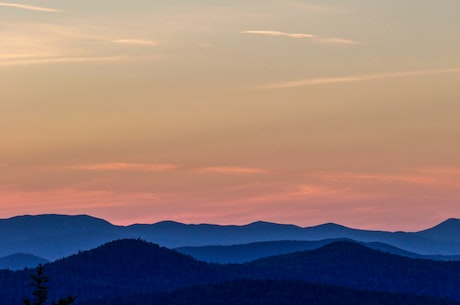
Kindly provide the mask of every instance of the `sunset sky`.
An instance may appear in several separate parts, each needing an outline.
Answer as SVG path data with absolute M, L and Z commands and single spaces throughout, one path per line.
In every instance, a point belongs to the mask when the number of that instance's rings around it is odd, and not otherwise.
M 0 219 L 22 214 L 88 214 L 106 219 L 115 224 L 151 223 L 167 219 L 191 223 L 244 224 L 259 220 L 308 226 L 331 222 L 358 228 L 394 230 L 420 230 L 451 217 L 460 217 L 460 0 L 316 0 L 232 0 L 130 0 L 25 0 L 0 3 Z

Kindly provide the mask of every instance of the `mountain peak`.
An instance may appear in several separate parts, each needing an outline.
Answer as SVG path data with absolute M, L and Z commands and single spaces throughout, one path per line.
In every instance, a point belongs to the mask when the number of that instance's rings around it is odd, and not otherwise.
M 450 231 L 454 230 L 456 231 L 460 231 L 460 219 L 454 218 L 450 218 L 446 220 L 431 228 L 417 232 L 418 233 L 426 232 L 431 231 L 442 231 L 446 230 Z
M 418 235 L 426 238 L 433 239 L 437 239 L 454 242 L 460 241 L 460 219 L 453 218 L 449 218 L 441 223 L 429 229 L 423 230 L 415 233 Z
M 89 222 L 105 224 L 111 225 L 109 222 L 103 219 L 91 216 L 85 214 L 75 215 L 49 214 L 28 215 L 27 214 L 4 219 L 0 219 L 0 221 L 13 221 L 25 223 L 40 222 L 49 222 L 51 221 L 55 223 L 66 223 L 78 221 L 83 222 Z

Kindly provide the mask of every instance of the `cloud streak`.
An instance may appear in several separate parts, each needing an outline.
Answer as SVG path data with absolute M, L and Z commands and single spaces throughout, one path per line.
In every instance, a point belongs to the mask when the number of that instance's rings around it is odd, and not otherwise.
M 66 169 L 78 170 L 93 171 L 133 171 L 156 172 L 163 172 L 177 169 L 179 166 L 172 164 L 153 164 L 131 163 L 120 163 L 115 162 L 113 163 L 107 163 L 97 164 L 85 165 L 71 166 Z
M 351 11 L 352 10 L 341 7 L 335 6 L 331 6 L 312 4 L 294 1 L 283 1 L 282 4 L 287 4 L 294 7 L 303 9 L 307 11 L 317 12 L 324 13 L 346 13 Z
M 340 38 L 322 38 L 318 39 L 319 42 L 327 44 L 334 44 L 351 45 L 358 44 L 358 42 L 352 40 Z
M 282 36 L 297 39 L 310 39 L 313 41 L 324 44 L 347 45 L 359 44 L 357 43 L 359 42 L 348 39 L 340 38 L 327 38 L 312 34 L 308 33 L 291 33 L 279 31 L 267 30 L 246 30 L 239 33 L 244 34 L 249 34 L 267 36 L 277 37 Z
M 270 173 L 270 171 L 265 169 L 257 168 L 230 166 L 228 166 L 196 167 L 198 168 L 189 167 L 166 163 L 164 164 L 134 163 L 115 162 L 109 163 L 92 164 L 68 166 L 64 169 L 88 171 L 132 171 L 155 172 L 164 172 L 176 170 L 188 171 L 202 173 L 230 174 L 239 175 L 262 174 Z
M 75 63 L 106 62 L 115 62 L 120 61 L 123 59 L 118 56 L 113 56 L 109 57 L 51 57 L 20 59 L 14 59 L 0 60 L 0 67 L 22 66 L 27 65 L 52 64 L 53 63 Z
M 278 31 L 258 30 L 249 30 L 245 31 L 241 31 L 240 33 L 245 34 L 252 34 L 268 36 L 284 36 L 297 39 L 302 38 L 312 38 L 316 37 L 316 35 L 304 33 L 290 33 Z
M 118 44 L 128 45 L 147 46 L 153 46 L 158 45 L 158 43 L 154 41 L 143 39 L 117 39 L 115 40 L 111 40 L 111 42 Z
M 1 2 L 0 1 L 0 6 L 6 7 L 10 7 L 20 9 L 32 11 L 44 12 L 48 12 L 53 13 L 62 12 L 62 10 L 56 9 L 54 8 L 42 7 L 30 5 L 17 3 Z
M 199 169 L 200 172 L 214 173 L 225 174 L 244 174 L 242 175 L 251 174 L 265 174 L 269 172 L 268 170 L 257 168 L 237 167 L 227 167 L 223 166 L 225 167 L 207 167 Z
M 396 78 L 411 77 L 431 75 L 439 74 L 454 73 L 460 72 L 460 68 L 451 68 L 447 69 L 420 70 L 412 71 L 408 71 L 387 73 L 373 74 L 369 74 L 346 76 L 341 77 L 319 78 L 310 78 L 301 80 L 282 82 L 266 84 L 258 87 L 261 89 L 277 89 L 292 88 L 308 86 L 322 85 L 342 83 L 353 82 L 359 82 L 363 81 L 385 79 Z

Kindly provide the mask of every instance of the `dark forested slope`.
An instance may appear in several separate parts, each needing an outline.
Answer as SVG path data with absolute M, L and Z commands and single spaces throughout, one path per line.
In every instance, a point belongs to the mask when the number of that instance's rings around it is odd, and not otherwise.
M 169 293 L 131 296 L 113 299 L 100 300 L 83 302 L 81 305 L 196 305 L 459 305 L 452 301 L 430 297 L 371 291 L 364 291 L 334 286 L 290 281 L 239 280 L 225 283 L 203 286 L 198 286 L 185 288 Z
M 274 279 L 300 280 L 338 285 L 352 288 L 420 294 L 435 295 L 460 300 L 460 261 L 445 262 L 419 259 L 413 259 L 374 250 L 353 242 L 336 242 L 312 251 L 307 251 L 266 258 L 242 265 L 253 274 L 258 274 L 259 278 Z
M 94 299 L 105 300 L 143 294 L 150 294 L 162 291 L 170 291 L 190 286 L 215 284 L 240 279 L 298 281 L 327 284 L 364 290 L 371 290 L 450 298 L 452 300 L 460 300 L 460 262 L 438 262 L 430 260 L 411 259 L 370 249 L 354 242 L 337 242 L 312 251 L 306 251 L 266 258 L 244 264 L 225 265 L 211 264 L 197 261 L 191 257 L 151 243 L 140 240 L 129 239 L 113 241 L 97 248 L 74 255 L 46 265 L 45 272 L 50 278 L 49 288 L 51 300 L 71 295 L 78 296 L 79 302 Z M 0 271 L 0 305 L 19 305 L 21 298 L 30 296 L 29 277 L 34 270 L 17 271 Z

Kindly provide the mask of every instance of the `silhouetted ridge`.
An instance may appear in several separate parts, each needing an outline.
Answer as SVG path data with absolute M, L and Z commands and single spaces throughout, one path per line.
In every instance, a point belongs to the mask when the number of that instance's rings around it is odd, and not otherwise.
M 214 246 L 186 247 L 176 248 L 177 251 L 191 256 L 198 260 L 208 262 L 225 264 L 230 263 L 243 263 L 266 257 L 287 254 L 289 253 L 316 249 L 330 243 L 340 240 L 341 239 L 334 239 L 332 240 L 308 241 L 290 241 L 292 240 L 258 242 L 253 243 L 224 246 Z
M 18 216 L 8 219 L 0 219 L 0 226 L 2 229 L 27 230 L 32 230 L 40 227 L 40 232 L 44 233 L 52 233 L 59 235 L 61 231 L 74 230 L 78 228 L 83 231 L 88 230 L 85 228 L 110 228 L 114 225 L 105 220 L 86 215 L 76 215 L 72 216 L 68 215 L 50 214 L 46 214 L 42 215 L 28 215 Z
M 169 290 L 195 284 L 204 284 L 221 280 L 222 275 L 217 267 L 212 265 L 197 261 L 191 257 L 149 242 L 133 239 L 123 239 L 110 242 L 91 250 L 59 260 L 46 266 L 51 279 L 60 285 L 60 290 L 68 291 L 68 294 L 95 298 L 110 295 L 142 293 L 164 290 Z
M 409 258 L 386 253 L 371 249 L 354 242 L 341 241 L 329 244 L 316 250 L 299 252 L 260 259 L 246 264 L 254 273 L 258 273 L 261 278 L 270 279 L 297 280 L 331 284 L 353 288 L 383 291 L 402 292 L 421 295 L 439 295 L 460 300 L 459 284 L 460 262 L 444 262 Z
M 417 235 L 436 240 L 436 239 L 449 241 L 456 242 L 460 242 L 460 219 L 451 218 L 429 229 L 417 232 Z
M 200 261 L 225 264 L 232 263 L 244 263 L 266 257 L 286 254 L 294 252 L 312 250 L 316 249 L 328 244 L 339 241 L 353 241 L 353 240 L 341 238 L 343 239 L 329 239 L 314 241 L 295 241 L 291 240 L 258 242 L 225 246 L 206 246 L 186 247 L 174 248 L 178 252 L 189 255 Z M 428 255 L 422 255 L 404 250 L 384 243 L 376 242 L 358 242 L 366 247 L 384 252 L 412 258 L 427 259 L 443 261 L 451 261 L 460 260 L 460 255 L 456 256 Z
M 294 241 L 314 241 L 345 238 L 363 242 L 376 242 L 385 243 L 407 251 L 425 255 L 455 255 L 460 254 L 460 232 L 455 224 L 458 220 L 452 219 L 434 228 L 416 233 L 372 231 L 355 229 L 332 223 L 303 228 L 298 226 L 272 223 L 260 221 L 246 225 L 185 224 L 172 221 L 165 221 L 153 224 L 137 224 L 129 226 L 115 226 L 104 220 L 84 215 L 71 216 L 50 214 L 46 215 L 13 217 L 8 219 L 0 219 L 0 257 L 20 252 L 29 253 L 52 260 L 64 257 L 75 253 L 80 250 L 88 250 L 110 241 L 123 238 L 139 238 L 171 248 L 196 246 L 245 244 L 254 242 L 287 240 Z
M 444 297 L 460 301 L 460 262 L 438 262 L 430 260 L 411 259 L 374 250 L 353 242 L 336 242 L 312 251 L 305 251 L 266 258 L 240 265 L 225 265 L 209 264 L 197 261 L 190 257 L 142 240 L 125 239 L 107 243 L 99 247 L 46 265 L 46 272 L 50 279 L 50 299 L 56 299 L 70 295 L 80 296 L 78 300 L 98 299 L 105 300 L 109 297 L 149 294 L 161 291 L 171 291 L 182 287 L 213 284 L 238 279 L 298 281 L 328 284 L 364 290 L 372 290 Z M 28 280 L 31 270 L 17 272 L 0 271 L 0 305 L 12 305 L 22 295 L 29 291 Z

